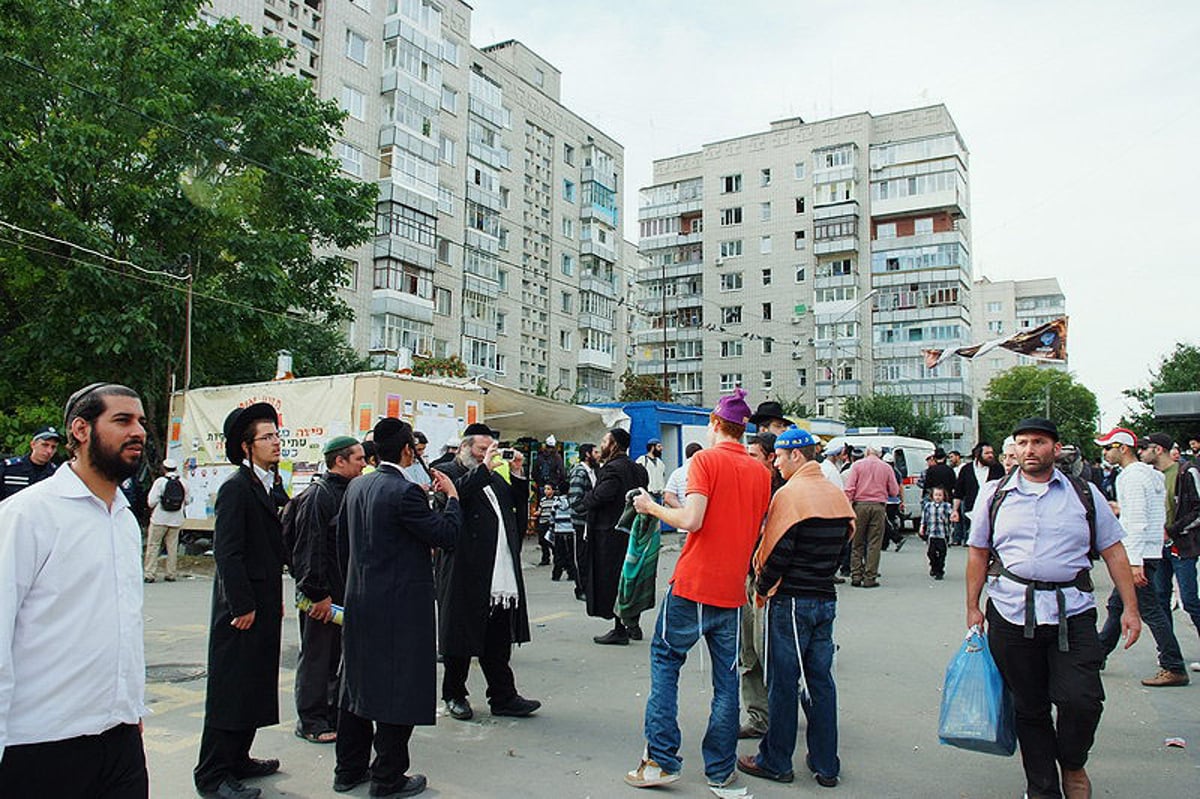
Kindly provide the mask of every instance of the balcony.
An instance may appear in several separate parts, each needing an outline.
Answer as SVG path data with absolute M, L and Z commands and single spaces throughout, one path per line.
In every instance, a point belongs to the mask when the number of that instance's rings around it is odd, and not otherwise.
M 503 211 L 503 204 L 501 196 L 497 193 L 489 191 L 473 183 L 468 183 L 466 187 L 466 196 L 467 200 L 478 204 L 490 210 L 499 211 Z
M 644 312 L 651 315 L 663 313 L 665 303 L 665 311 L 669 312 L 684 308 L 700 307 L 703 303 L 703 295 L 699 293 L 679 294 L 669 296 L 664 299 L 660 297 L 649 298 L 640 302 Z
M 814 240 L 812 248 L 814 255 L 825 255 L 846 252 L 857 252 L 859 248 L 859 239 L 855 236 L 847 236 L 821 240 Z
M 466 247 L 475 249 L 492 254 L 499 254 L 499 241 L 497 238 L 484 233 L 473 228 L 467 228 L 464 235 Z
M 431 324 L 433 320 L 434 305 L 432 300 L 419 297 L 392 289 L 373 289 L 371 297 L 371 315 L 391 314 L 416 321 Z
M 698 260 L 673 264 L 665 267 L 654 267 L 638 270 L 636 278 L 637 283 L 651 283 L 660 282 L 664 279 L 668 279 L 703 275 L 703 261 Z
M 672 358 L 666 364 L 666 368 L 669 374 L 692 373 L 698 373 L 702 372 L 703 362 L 698 358 L 688 359 Z M 647 374 L 654 375 L 662 375 L 664 370 L 664 361 L 660 358 L 653 359 L 639 359 L 632 364 L 636 374 L 643 375 Z
M 592 181 L 614 191 L 618 190 L 615 172 L 603 172 L 598 170 L 593 167 L 585 166 L 581 171 L 581 182 L 587 182 Z
M 490 146 L 480 141 L 469 139 L 467 143 L 467 151 L 469 156 L 497 169 L 507 169 L 509 165 L 509 152 L 501 147 Z
M 596 314 L 588 313 L 579 313 L 577 320 L 579 329 L 590 329 L 608 333 L 612 333 L 614 329 L 614 325 L 613 320 Z
M 510 116 L 504 109 L 491 105 L 475 95 L 469 95 L 468 108 L 469 112 L 491 123 L 498 128 L 508 128 L 510 124 Z
M 435 270 L 435 256 L 433 250 L 417 244 L 408 239 L 393 235 L 376 235 L 374 239 L 373 258 L 378 259 L 388 258 L 407 262 L 415 265 L 425 270 L 431 271 Z
M 836 396 L 840 398 L 855 396 L 859 396 L 862 389 L 861 381 L 857 380 L 838 380 L 836 386 Z M 816 393 L 819 398 L 828 398 L 834 396 L 833 385 L 831 380 L 818 380 L 816 383 Z
M 476 320 L 464 319 L 462 329 L 463 335 L 472 338 L 490 342 L 495 342 L 497 339 L 497 332 L 495 324 L 489 324 Z
M 699 243 L 702 241 L 702 233 L 681 234 L 675 233 L 644 238 L 639 240 L 638 246 L 641 251 L 653 250 Z
M 582 367 L 589 367 L 607 371 L 611 371 L 613 367 L 613 357 L 611 352 L 605 352 L 581 347 L 578 352 L 577 366 Z
M 584 220 L 590 220 L 595 219 L 615 228 L 618 223 L 618 210 L 615 208 L 609 208 L 591 203 L 583 204 L 580 210 L 580 217 Z
M 836 349 L 837 357 L 842 360 L 863 358 L 863 347 L 858 339 L 842 339 L 837 342 Z M 814 360 L 830 360 L 833 356 L 835 345 L 830 340 L 821 340 L 814 343 Z
M 499 287 L 497 283 L 469 273 L 464 273 L 463 278 L 463 291 L 473 293 L 491 299 L 496 299 L 499 295 Z
M 605 279 L 589 274 L 585 274 L 580 276 L 579 287 L 581 291 L 589 291 L 610 299 L 617 299 L 617 290 L 611 279 Z
M 633 335 L 636 344 L 644 346 L 649 344 L 660 343 L 665 340 L 669 342 L 701 340 L 704 332 L 702 328 L 697 326 L 687 327 L 667 327 L 665 333 L 662 328 L 649 328 L 637 331 Z
M 677 201 L 652 205 L 643 205 L 639 207 L 638 215 L 640 220 L 656 218 L 666 218 L 701 213 L 703 205 L 702 197 L 683 201 Z
M 616 250 L 612 245 L 600 243 L 598 240 L 591 239 L 580 242 L 580 255 L 592 255 L 611 263 L 617 262 L 617 254 Z
M 960 188 L 956 187 L 948 190 L 884 199 L 875 199 L 871 205 L 871 217 L 901 216 L 909 214 L 939 210 L 945 210 L 958 217 L 965 216 L 968 208 L 967 196 Z

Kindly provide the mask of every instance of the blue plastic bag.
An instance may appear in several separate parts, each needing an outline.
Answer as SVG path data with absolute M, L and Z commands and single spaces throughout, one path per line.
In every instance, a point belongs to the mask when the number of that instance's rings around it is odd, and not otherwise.
M 958 652 L 947 667 L 941 704 L 938 735 L 940 743 L 977 752 L 1007 756 L 1013 755 L 1016 748 L 1015 720 L 1012 698 L 992 657 L 985 636 L 978 627 L 972 627 Z

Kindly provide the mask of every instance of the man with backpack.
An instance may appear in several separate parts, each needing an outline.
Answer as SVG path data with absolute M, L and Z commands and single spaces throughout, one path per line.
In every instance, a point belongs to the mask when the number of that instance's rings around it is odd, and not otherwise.
M 1013 431 L 1018 455 L 1018 468 L 1001 480 L 985 485 L 979 495 L 971 521 L 967 569 L 967 626 L 983 628 L 986 619 L 989 649 L 1014 699 L 1016 730 L 1030 797 L 1091 797 L 1091 785 L 1085 767 L 1102 711 L 1104 695 L 1099 673 L 1103 655 L 1096 629 L 1097 614 L 1090 572 L 1093 558 L 1102 557 L 1123 602 L 1120 621 L 1127 648 L 1136 641 L 1141 627 L 1131 568 L 1121 540 L 1123 531 L 1099 490 L 1054 468 L 1061 448 L 1057 426 L 1045 418 L 1031 418 L 1020 421 Z M 978 603 L 986 580 L 988 587 L 986 618 Z
M 176 569 L 179 535 L 185 516 L 184 509 L 190 497 L 189 489 L 178 473 L 178 465 L 173 459 L 167 458 L 162 463 L 164 474 L 156 479 L 152 485 L 147 500 L 151 513 L 147 535 L 144 559 L 144 583 L 156 583 L 159 553 L 165 541 L 167 556 L 165 582 L 174 582 L 177 577 Z

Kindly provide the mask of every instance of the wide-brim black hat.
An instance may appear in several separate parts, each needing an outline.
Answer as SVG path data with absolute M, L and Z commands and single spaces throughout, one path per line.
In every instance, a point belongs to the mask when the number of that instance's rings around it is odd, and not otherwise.
M 759 404 L 754 414 L 749 417 L 749 422 L 757 426 L 761 426 L 769 422 L 773 419 L 779 419 L 783 421 L 788 422 L 780 403 L 773 401 L 767 401 Z
M 237 408 L 230 412 L 225 421 L 223 428 L 225 436 L 226 456 L 231 464 L 240 465 L 244 458 L 241 442 L 243 434 L 247 426 L 253 422 L 261 420 L 268 420 L 278 426 L 279 418 L 276 409 L 270 403 L 258 402 L 243 408 Z

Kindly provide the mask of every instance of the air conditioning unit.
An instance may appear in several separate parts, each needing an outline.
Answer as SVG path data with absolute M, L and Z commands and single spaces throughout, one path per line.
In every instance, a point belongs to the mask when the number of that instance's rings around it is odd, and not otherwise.
M 793 315 L 791 318 L 791 324 L 800 324 L 803 320 L 805 316 L 799 315 Z

